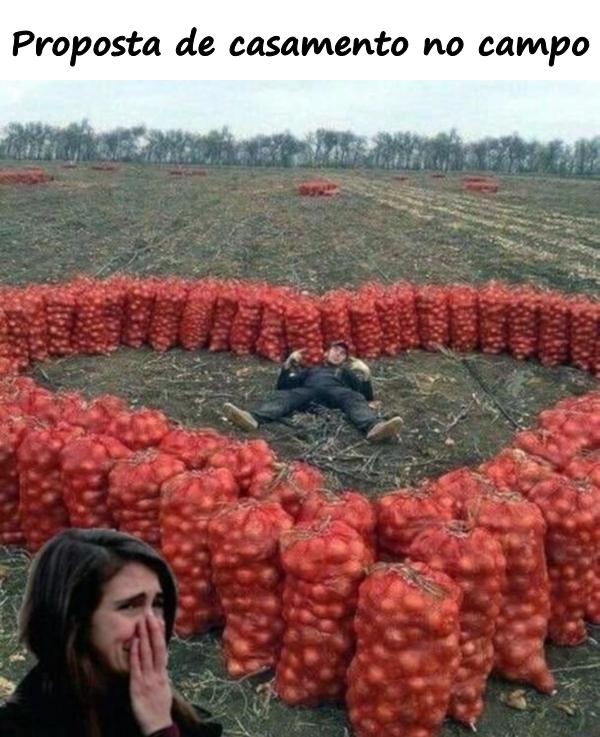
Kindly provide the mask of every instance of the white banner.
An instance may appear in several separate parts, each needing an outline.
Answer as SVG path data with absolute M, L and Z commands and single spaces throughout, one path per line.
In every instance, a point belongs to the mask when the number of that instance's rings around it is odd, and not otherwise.
M 165 4 L 111 0 L 91 4 L 72 1 L 4 3 L 0 33 L 1 80 L 125 80 L 194 80 L 280 80 L 526 79 L 555 80 L 600 78 L 600 36 L 597 4 L 584 0 L 534 2 L 523 0 L 504 0 L 496 3 L 467 0 L 406 2 L 384 0 L 303 0 L 299 2 L 266 0 L 195 3 L 172 0 Z

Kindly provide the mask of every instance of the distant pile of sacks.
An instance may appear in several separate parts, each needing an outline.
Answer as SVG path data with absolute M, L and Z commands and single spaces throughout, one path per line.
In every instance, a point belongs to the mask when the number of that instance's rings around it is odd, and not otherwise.
M 339 185 L 332 181 L 321 179 L 315 179 L 302 182 L 298 185 L 298 191 L 300 195 L 307 196 L 333 196 L 339 191 Z
M 463 186 L 466 191 L 471 191 L 485 193 L 497 193 L 499 188 L 498 182 L 492 177 L 486 176 L 471 175 L 463 177 Z
M 36 167 L 22 167 L 24 168 L 4 169 L 0 169 L 0 184 L 5 184 L 9 185 L 18 184 L 36 185 L 52 181 L 55 178 L 40 168 Z

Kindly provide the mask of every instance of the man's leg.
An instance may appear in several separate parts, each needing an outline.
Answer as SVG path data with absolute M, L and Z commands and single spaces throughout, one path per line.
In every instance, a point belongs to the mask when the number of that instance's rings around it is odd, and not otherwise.
M 332 389 L 327 392 L 326 401 L 328 406 L 342 410 L 350 422 L 360 431 L 365 434 L 378 423 L 378 418 L 375 412 L 369 405 L 363 395 L 349 388 L 343 388 L 341 387 Z
M 357 429 L 363 433 L 370 442 L 378 442 L 397 435 L 402 424 L 401 418 L 396 416 L 388 420 L 380 420 L 363 395 L 351 389 L 337 388 L 328 392 L 327 402 L 329 406 L 336 407 L 342 410 L 348 419 Z
M 275 391 L 272 396 L 255 409 L 250 411 L 242 409 L 230 403 L 224 404 L 224 413 L 229 420 L 244 430 L 256 429 L 259 424 L 274 421 L 306 408 L 315 398 L 315 392 L 311 389 L 301 387 L 295 389 Z

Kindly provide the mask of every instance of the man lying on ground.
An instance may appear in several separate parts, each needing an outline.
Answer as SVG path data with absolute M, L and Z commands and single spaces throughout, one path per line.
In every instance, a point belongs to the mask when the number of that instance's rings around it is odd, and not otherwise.
M 350 422 L 372 442 L 379 442 L 397 435 L 402 421 L 398 415 L 386 420 L 380 420 L 368 402 L 374 399 L 369 366 L 357 358 L 350 358 L 347 344 L 342 341 L 334 341 L 325 352 L 323 364 L 311 367 L 302 367 L 302 350 L 294 351 L 287 359 L 280 370 L 274 395 L 255 409 L 248 411 L 227 402 L 224 406 L 224 415 L 234 424 L 246 431 L 256 430 L 261 424 L 278 420 L 295 412 L 307 409 L 311 403 L 342 410 Z

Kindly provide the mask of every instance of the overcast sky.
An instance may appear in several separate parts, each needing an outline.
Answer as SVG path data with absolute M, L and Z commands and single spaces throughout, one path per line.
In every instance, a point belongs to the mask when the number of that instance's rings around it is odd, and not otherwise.
M 0 81 L 0 127 L 11 121 L 25 122 L 35 120 L 61 125 L 87 118 L 96 130 L 143 123 L 150 127 L 165 129 L 178 128 L 199 132 L 228 125 L 236 137 L 289 130 L 298 136 L 320 127 L 347 129 L 368 136 L 382 130 L 391 131 L 406 130 L 429 135 L 455 126 L 464 139 L 470 140 L 488 135 L 503 135 L 518 131 L 523 137 L 544 140 L 558 137 L 568 141 L 600 134 L 600 81 L 592 81 L 304 81 Z

